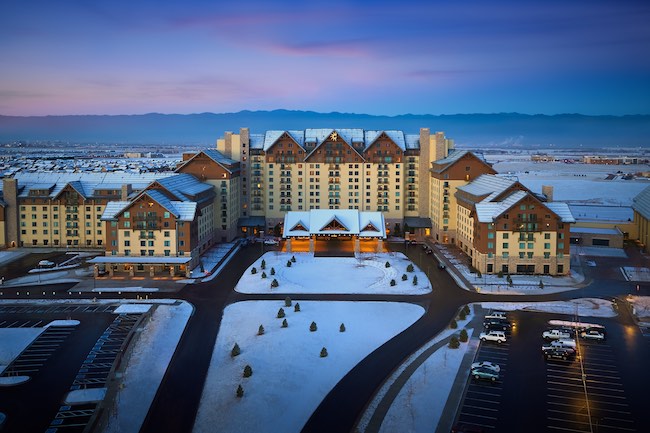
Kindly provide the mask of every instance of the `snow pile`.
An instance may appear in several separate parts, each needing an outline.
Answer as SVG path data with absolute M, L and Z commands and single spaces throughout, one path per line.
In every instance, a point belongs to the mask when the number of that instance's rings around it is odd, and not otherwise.
M 615 317 L 617 314 L 614 308 L 614 304 L 610 301 L 597 298 L 584 298 L 567 301 L 529 302 L 484 302 L 479 305 L 486 309 L 491 309 L 511 311 L 516 310 L 553 313 L 569 315 L 575 315 L 583 317 Z
M 427 276 L 414 265 L 414 272 L 407 272 L 407 266 L 412 263 L 403 253 L 356 254 L 356 257 L 316 257 L 311 253 L 297 253 L 267 252 L 246 270 L 234 290 L 242 293 L 335 293 L 358 294 L 426 294 L 432 290 Z M 278 279 L 279 287 L 271 288 L 272 279 Z M 287 268 L 287 263 L 293 256 L 297 260 Z M 417 277 L 418 285 L 413 285 L 413 276 Z M 263 259 L 266 264 L 265 270 L 260 267 Z M 402 281 L 402 274 L 407 274 L 407 281 Z M 395 286 L 390 285 L 391 280 L 395 280 Z M 256 268 L 256 274 L 252 273 L 252 268 Z M 270 274 L 273 267 L 275 275 Z M 266 278 L 261 278 L 264 271 Z M 391 266 L 386 268 L 386 262 Z
M 650 296 L 638 296 L 628 295 L 626 299 L 631 304 L 633 309 L 633 313 L 640 321 L 645 322 L 650 322 Z
M 212 432 L 217 425 L 220 431 L 266 433 L 300 431 L 322 399 L 346 373 L 371 352 L 420 318 L 424 312 L 422 307 L 408 303 L 304 301 L 300 302 L 300 312 L 294 312 L 294 306 L 285 308 L 282 301 L 245 301 L 230 305 L 225 310 L 212 358 L 194 428 L 195 432 Z M 281 328 L 282 319 L 275 318 L 280 307 L 284 307 L 288 328 Z M 242 376 L 245 365 L 250 365 L 254 374 L 248 378 Z M 231 357 L 231 350 L 236 342 L 242 353 L 235 357 Z M 236 396 L 237 386 L 241 384 L 245 392 L 242 398 Z M 317 331 L 309 332 L 312 321 L 317 324 Z M 327 349 L 328 357 L 320 357 L 322 347 Z M 257 335 L 260 324 L 266 329 L 263 335 Z M 341 323 L 345 324 L 346 332 L 340 332 Z

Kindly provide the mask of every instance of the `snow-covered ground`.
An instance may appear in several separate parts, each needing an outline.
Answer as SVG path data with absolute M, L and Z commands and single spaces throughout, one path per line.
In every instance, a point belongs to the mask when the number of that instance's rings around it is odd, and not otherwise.
M 577 315 L 581 317 L 615 317 L 617 314 L 611 301 L 597 298 L 582 298 L 568 301 L 526 302 L 528 303 L 518 302 L 512 302 L 508 303 L 500 302 L 484 302 L 480 304 L 483 308 L 488 309 L 511 311 L 515 310 L 553 313 L 571 315 Z
M 0 328 L 0 375 L 12 361 L 17 357 L 43 332 L 45 328 L 37 327 L 39 328 Z
M 206 272 L 212 273 L 217 265 L 235 246 L 238 242 L 238 240 L 228 243 L 220 243 L 215 245 L 208 250 L 204 252 L 200 259 L 200 264 L 190 271 L 190 276 L 193 279 L 206 277 Z
M 643 267 L 622 267 L 623 276 L 625 277 L 627 281 L 646 282 L 650 281 L 650 269 Z
M 434 431 L 439 421 L 462 360 L 468 348 L 468 343 L 462 343 L 458 349 L 450 349 L 446 343 L 434 351 L 422 362 L 421 358 L 437 343 L 446 339 L 452 335 L 457 334 L 470 322 L 474 314 L 469 314 L 465 320 L 457 320 L 458 329 L 447 328 L 411 356 L 391 374 L 367 408 L 356 427 L 361 433 L 366 431 L 372 417 L 381 402 L 386 396 L 390 388 L 404 375 L 407 368 L 413 364 L 421 362 L 415 371 L 410 375 L 393 401 L 383 420 L 379 431 L 384 433 L 399 432 L 415 432 Z M 470 339 L 474 329 L 467 329 Z
M 118 432 L 139 431 L 178 344 L 187 323 L 193 311 L 193 306 L 185 301 L 178 301 L 178 304 L 156 304 L 156 308 L 137 339 L 130 355 L 127 360 L 127 366 L 121 379 L 113 405 L 109 407 L 109 418 L 105 433 Z
M 479 277 L 477 273 L 471 273 L 466 260 L 457 258 L 457 252 L 453 252 L 444 245 L 438 245 L 438 249 L 470 283 L 474 289 L 481 293 L 517 295 L 544 295 L 572 290 L 579 288 L 579 284 L 584 280 L 585 277 L 572 268 L 570 276 L 561 276 L 538 275 L 534 276 L 524 275 L 510 275 L 514 285 L 509 285 L 505 276 L 499 278 L 498 274 L 483 274 Z M 543 283 L 540 288 L 540 281 Z M 460 287 L 467 288 L 460 284 Z
M 626 299 L 632 305 L 633 309 L 633 314 L 637 317 L 640 322 L 650 322 L 650 296 L 640 296 L 628 295 Z
M 409 273 L 406 269 L 411 262 L 403 253 L 361 253 L 353 257 L 316 257 L 311 253 L 267 252 L 245 271 L 234 290 L 243 293 L 335 293 L 378 294 L 425 294 L 432 290 L 426 274 L 414 265 L 414 271 Z M 271 284 L 274 278 L 278 280 L 279 286 L 272 289 Z M 297 261 L 287 268 L 287 263 L 293 256 Z M 262 259 L 266 264 L 266 270 L 261 268 Z M 406 281 L 401 281 L 404 274 L 408 275 Z M 417 277 L 417 285 L 413 284 L 413 277 Z M 390 285 L 391 279 L 395 280 L 395 286 Z M 256 268 L 256 273 L 252 274 L 252 268 Z M 266 273 L 266 278 L 262 278 L 262 273 Z M 270 274 L 273 267 L 275 275 Z M 390 263 L 390 267 L 386 267 L 386 262 Z
M 281 328 L 282 319 L 275 318 L 279 310 L 285 303 L 281 301 L 245 301 L 230 305 L 224 312 L 194 428 L 195 432 L 212 432 L 217 425 L 220 431 L 237 432 L 298 432 L 324 397 L 346 373 L 368 354 L 417 320 L 424 312 L 422 307 L 407 303 L 300 301 L 300 312 L 295 312 L 293 307 L 284 307 L 288 328 Z M 245 365 L 250 365 L 254 374 L 248 378 L 242 376 Z M 231 350 L 236 342 L 241 349 L 241 355 L 231 357 Z M 236 396 L 237 386 L 241 384 L 245 392 L 242 398 Z M 317 332 L 309 332 L 312 321 L 317 324 Z M 259 325 L 264 325 L 265 333 L 257 336 Z M 322 347 L 327 349 L 328 357 L 320 357 Z M 345 325 L 345 332 L 340 332 L 341 322 Z

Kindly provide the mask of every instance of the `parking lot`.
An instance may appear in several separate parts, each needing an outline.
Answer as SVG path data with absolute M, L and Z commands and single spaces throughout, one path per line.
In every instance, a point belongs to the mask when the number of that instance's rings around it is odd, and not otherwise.
M 517 431 L 538 432 L 620 432 L 647 431 L 648 421 L 645 415 L 646 384 L 649 378 L 647 372 L 647 340 L 638 333 L 632 334 L 629 327 L 618 323 L 616 319 L 583 319 L 590 322 L 605 325 L 608 331 L 608 338 L 604 341 L 578 340 L 578 353 L 575 359 L 546 360 L 541 351 L 543 331 L 551 327 L 547 322 L 552 319 L 573 320 L 567 316 L 539 313 L 512 312 L 508 315 L 516 324 L 506 343 L 483 342 L 479 346 L 474 361 L 492 361 L 501 367 L 499 380 L 493 383 L 468 377 L 463 399 L 457 411 L 455 422 L 485 432 Z

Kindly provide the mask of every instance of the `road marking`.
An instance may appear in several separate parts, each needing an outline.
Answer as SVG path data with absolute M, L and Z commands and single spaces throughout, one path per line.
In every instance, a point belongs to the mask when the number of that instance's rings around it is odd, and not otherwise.
M 559 430 L 575 432 L 584 433 L 589 431 L 587 430 L 579 430 L 563 427 L 557 426 L 547 425 L 547 428 L 551 429 L 555 429 Z
M 481 410 L 485 410 L 497 412 L 500 409 L 496 408 L 488 408 L 480 406 L 469 405 L 465 404 L 464 407 L 473 408 Z
M 464 412 L 459 413 L 462 415 L 468 416 L 477 417 L 488 419 L 497 420 L 497 418 L 495 417 L 488 416 L 486 415 L 472 414 Z

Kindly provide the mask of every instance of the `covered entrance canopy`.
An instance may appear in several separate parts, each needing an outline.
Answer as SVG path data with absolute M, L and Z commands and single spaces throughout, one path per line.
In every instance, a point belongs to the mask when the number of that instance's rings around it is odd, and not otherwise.
M 172 257 L 150 256 L 99 256 L 87 261 L 87 262 L 95 265 L 95 276 L 97 276 L 99 265 L 106 266 L 111 277 L 113 274 L 113 265 L 123 265 L 125 271 L 129 271 L 132 276 L 135 270 L 133 266 L 137 266 L 143 270 L 145 266 L 149 266 L 150 276 L 154 276 L 154 267 L 158 267 L 159 270 L 169 269 L 170 274 L 173 278 L 177 272 L 184 272 L 187 277 L 189 277 L 190 269 L 188 265 L 192 258 L 191 256 L 186 256 L 180 257 L 176 256 Z
M 348 209 L 314 209 L 309 211 L 290 211 L 285 214 L 283 236 L 287 238 L 306 237 L 327 237 L 354 236 L 360 238 L 377 238 L 382 239 L 386 238 L 386 230 L 384 218 L 382 212 L 370 212 Z

